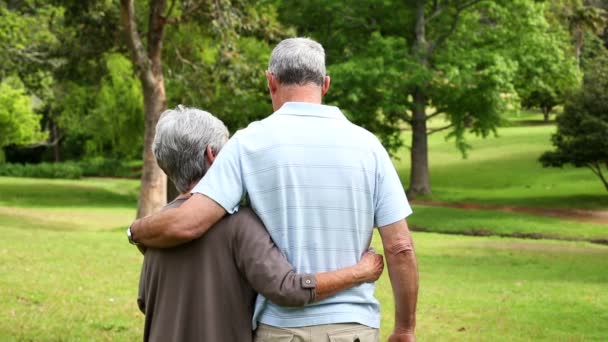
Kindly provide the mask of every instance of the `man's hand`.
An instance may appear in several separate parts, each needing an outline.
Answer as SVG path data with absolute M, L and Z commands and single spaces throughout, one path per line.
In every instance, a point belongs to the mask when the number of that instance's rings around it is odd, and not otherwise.
M 226 213 L 223 207 L 205 195 L 199 194 L 194 194 L 185 202 L 180 207 L 168 209 L 134 221 L 131 225 L 131 232 L 133 240 L 140 245 L 148 247 L 164 248 L 171 247 L 190 241 L 199 237 L 205 233 L 209 228 L 223 217 Z
M 390 335 L 388 339 L 388 342 L 414 342 L 416 341 L 415 334 L 412 332 L 392 332 L 394 333 Z
M 354 277 L 357 279 L 361 279 L 362 282 L 373 282 L 377 280 L 381 275 L 384 269 L 384 262 L 382 254 L 377 254 L 371 249 L 363 254 L 361 259 L 356 266 L 356 271 L 358 274 Z
M 316 280 L 315 301 L 323 299 L 338 292 L 366 282 L 373 282 L 377 280 L 383 272 L 384 266 L 383 256 L 374 252 L 370 249 L 363 254 L 361 260 L 356 264 L 351 266 L 328 272 L 318 273 L 315 276 Z

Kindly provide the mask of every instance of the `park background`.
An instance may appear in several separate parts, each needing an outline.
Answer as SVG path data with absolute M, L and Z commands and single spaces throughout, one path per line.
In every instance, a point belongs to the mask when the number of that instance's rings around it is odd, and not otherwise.
M 420 275 L 417 334 L 420 341 L 466 340 L 477 341 L 605 341 L 608 337 L 608 191 L 606 175 L 608 161 L 608 0 L 520 0 L 302 1 L 98 0 L 76 1 L 0 0 L 0 341 L 140 340 L 144 321 L 135 301 L 142 256 L 126 242 L 125 227 L 135 218 L 155 211 L 175 193 L 155 164 L 148 148 L 154 125 L 163 110 L 180 104 L 205 109 L 222 119 L 232 132 L 271 113 L 264 72 L 272 46 L 285 37 L 309 36 L 324 44 L 332 87 L 324 102 L 340 106 L 351 120 L 375 133 L 390 151 L 415 212 L 407 219 L 414 232 Z M 376 293 L 382 304 L 382 340 L 390 333 L 393 323 L 393 303 L 387 272 L 379 280 Z M 382 250 L 377 236 L 372 245 Z

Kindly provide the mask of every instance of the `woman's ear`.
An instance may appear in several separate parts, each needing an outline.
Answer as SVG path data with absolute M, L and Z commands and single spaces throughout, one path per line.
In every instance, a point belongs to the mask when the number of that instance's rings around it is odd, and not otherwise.
M 205 156 L 206 161 L 208 165 L 211 165 L 214 161 L 216 157 L 216 153 L 215 152 L 211 147 L 212 146 L 207 146 Z

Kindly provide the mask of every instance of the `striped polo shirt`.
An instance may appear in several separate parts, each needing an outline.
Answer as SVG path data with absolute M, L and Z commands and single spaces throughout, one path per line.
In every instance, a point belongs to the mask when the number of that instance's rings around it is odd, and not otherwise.
M 192 191 L 206 195 L 221 205 L 229 213 L 234 213 L 243 197 L 247 195 L 253 209 L 261 219 L 275 242 L 299 273 L 313 273 L 329 271 L 355 264 L 370 244 L 374 226 L 381 227 L 403 219 L 412 212 L 396 171 L 385 149 L 373 134 L 349 122 L 337 107 L 309 103 L 287 102 L 277 111 L 263 120 L 251 123 L 247 128 L 237 132 L 223 148 L 206 175 Z M 353 322 L 376 328 L 380 326 L 379 302 L 374 298 L 374 283 L 365 283 L 303 308 L 280 307 L 258 295 L 253 320 L 254 328 L 257 322 L 280 327 L 288 327 Z

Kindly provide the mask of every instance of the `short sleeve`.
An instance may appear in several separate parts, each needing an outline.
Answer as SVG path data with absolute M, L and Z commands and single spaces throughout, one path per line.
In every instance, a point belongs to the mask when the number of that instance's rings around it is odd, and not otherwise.
M 236 212 L 241 199 L 245 196 L 246 190 L 244 185 L 240 157 L 240 150 L 238 136 L 238 132 L 221 150 L 214 162 L 205 175 L 191 191 L 193 193 L 200 193 L 210 198 L 219 204 L 230 214 Z
M 376 227 L 382 227 L 396 222 L 410 215 L 412 211 L 396 170 L 386 150 L 380 145 L 376 152 L 377 164 L 375 200 L 375 212 L 374 219 Z

